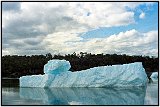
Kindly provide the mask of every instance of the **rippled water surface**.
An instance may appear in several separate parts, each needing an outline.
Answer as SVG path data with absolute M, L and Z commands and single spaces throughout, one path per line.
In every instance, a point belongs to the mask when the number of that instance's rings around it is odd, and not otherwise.
M 153 83 L 149 83 L 151 84 L 148 84 L 147 88 L 143 87 L 121 88 L 23 88 L 13 87 L 7 88 L 9 87 L 3 87 L 2 90 L 2 105 L 157 105 L 158 103 L 158 84 Z

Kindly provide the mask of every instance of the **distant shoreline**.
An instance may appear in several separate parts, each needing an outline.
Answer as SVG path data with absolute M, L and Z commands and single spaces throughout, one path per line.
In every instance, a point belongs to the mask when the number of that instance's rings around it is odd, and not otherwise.
M 19 78 L 2 78 L 1 81 L 2 79 L 1 84 L 1 86 L 4 87 L 19 87 Z
M 7 78 L 1 78 L 4 79 L 20 79 L 18 78 L 9 78 L 5 77 Z
M 116 54 L 93 54 L 85 52 L 81 52 L 78 54 L 74 53 L 72 54 L 64 55 L 64 56 L 59 54 L 57 55 L 53 55 L 49 53 L 45 55 L 40 55 L 24 56 L 12 55 L 14 56 L 7 55 L 9 56 L 2 56 L 2 67 L 1 72 L 2 78 L 18 78 L 22 76 L 31 75 L 35 75 L 44 74 L 44 65 L 50 60 L 57 59 L 61 60 L 63 59 L 69 61 L 71 65 L 71 68 L 68 70 L 74 72 L 84 70 L 95 67 L 102 66 L 108 66 L 120 64 L 127 64 L 137 62 L 142 62 L 143 68 L 144 68 L 146 72 L 148 77 L 150 77 L 150 74 L 153 72 L 158 71 L 159 73 L 159 59 L 154 57 L 144 56 L 141 55 L 137 56 L 132 56 L 124 54 L 120 55 Z

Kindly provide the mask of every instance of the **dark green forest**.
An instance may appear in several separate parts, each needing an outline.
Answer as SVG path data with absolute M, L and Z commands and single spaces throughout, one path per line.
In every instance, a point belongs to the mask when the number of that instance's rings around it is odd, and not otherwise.
M 155 57 L 143 56 L 131 56 L 123 54 L 124 55 L 110 54 L 94 54 L 81 52 L 78 54 L 75 53 L 71 54 L 63 55 L 57 54 L 59 55 L 53 55 L 53 56 L 49 53 L 45 55 L 41 55 L 21 56 L 15 55 L 9 56 L 11 55 L 2 56 L 2 73 L 1 71 L 2 78 L 19 78 L 19 77 L 27 75 L 44 74 L 43 72 L 43 68 L 44 66 L 49 60 L 54 59 L 64 59 L 69 61 L 71 65 L 70 71 L 74 72 L 77 71 L 84 70 L 90 68 L 99 66 L 103 66 L 119 64 L 124 64 L 136 62 L 142 62 L 144 68 L 148 76 L 150 76 L 152 72 L 160 70 L 159 69 L 159 59 Z

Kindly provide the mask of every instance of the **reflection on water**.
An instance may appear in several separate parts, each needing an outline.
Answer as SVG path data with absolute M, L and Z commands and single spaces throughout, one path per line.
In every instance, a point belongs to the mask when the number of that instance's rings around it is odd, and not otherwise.
M 159 92 L 158 87 L 158 83 L 151 83 L 153 84 L 148 84 L 146 91 L 145 101 L 145 105 L 156 105 L 154 104 L 158 105 L 158 95 L 159 97 L 158 90 Z
M 34 100 L 30 99 L 26 100 L 27 99 L 22 99 L 20 98 L 19 87 L 10 88 L 6 87 L 8 88 L 2 88 L 2 105 L 42 105 L 44 104 L 39 101 Z
M 143 105 L 144 103 L 145 92 L 145 88 L 143 87 L 137 87 L 139 88 L 133 87 L 135 88 L 46 88 L 19 88 L 19 93 L 18 92 L 15 94 L 19 94 L 20 100 L 21 99 L 24 105 L 29 103 L 35 105 L 37 104 L 35 103 L 39 104 L 44 105 L 42 104 L 48 105 L 52 105 L 50 104 L 57 105 Z M 24 100 L 28 101 L 27 102 L 24 103 Z M 3 88 L 4 93 L 2 94 L 5 94 L 5 92 Z M 31 103 L 29 101 L 32 101 Z M 35 102 L 33 103 L 34 100 Z
M 2 101 L 2 105 L 5 105 L 10 103 L 12 105 L 29 105 L 27 104 L 35 105 L 39 104 L 40 105 L 144 105 L 145 91 L 146 90 L 145 87 L 134 87 L 130 88 L 49 88 L 16 88 L 2 88 L 2 97 L 3 97 Z M 7 96 L 9 97 L 4 97 Z
M 131 88 L 127 89 L 121 88 L 54 88 L 50 89 L 38 88 L 20 88 L 20 97 L 26 99 L 39 100 L 43 101 L 44 104 L 56 104 L 54 105 L 62 104 L 60 105 L 70 104 L 77 105 L 75 104 L 82 105 L 143 105 L 144 103 L 145 92 L 145 88 L 143 87 L 140 87 L 136 88 Z

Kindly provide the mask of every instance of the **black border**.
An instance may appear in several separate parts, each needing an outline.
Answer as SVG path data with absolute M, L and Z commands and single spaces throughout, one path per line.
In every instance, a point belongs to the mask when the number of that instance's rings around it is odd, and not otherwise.
M 81 0 L 74 1 L 70 0 L 64 1 L 56 1 L 58 0 L 54 1 L 32 1 L 28 0 L 28 1 L 27 0 L 21 1 L 13 1 L 9 0 L 11 1 L 1 1 L 1 60 L 2 58 L 2 4 L 3 2 L 157 2 L 158 4 L 158 60 L 159 58 L 159 0 L 157 1 L 158 0 L 154 1 L 144 1 L 146 0 L 142 1 L 144 0 L 140 1 L 125 1 L 127 0 L 121 1 L 111 1 L 113 0 L 109 1 L 111 0 L 107 1 L 100 1 L 102 0 L 96 1 L 98 0 L 94 1 L 87 1 L 89 0 L 85 1 L 79 1 Z M 2 82 L 1 85 L 1 106 L 159 106 L 159 80 L 158 82 L 158 105 L 2 105 Z M 1 68 L 2 66 L 2 59 L 1 61 Z M 159 78 L 159 72 L 158 74 L 158 80 Z M 2 76 L 1 78 L 1 83 L 2 81 Z M 159 63 L 158 61 L 158 64 L 160 67 Z

